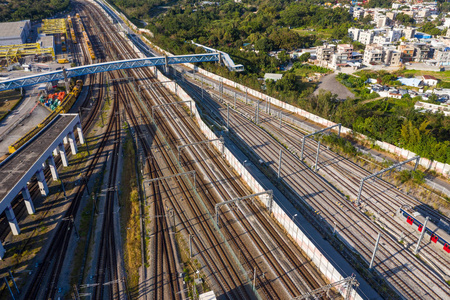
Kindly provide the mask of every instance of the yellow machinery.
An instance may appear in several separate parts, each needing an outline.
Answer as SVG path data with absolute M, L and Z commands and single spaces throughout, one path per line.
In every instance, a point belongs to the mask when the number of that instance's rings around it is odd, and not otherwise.
M 40 131 L 55 118 L 58 114 L 63 113 L 67 113 L 70 109 L 76 100 L 78 96 L 81 91 L 83 84 L 82 80 L 77 80 L 76 84 L 70 93 L 66 95 L 60 106 L 56 109 L 49 115 L 39 124 L 35 128 L 30 131 L 24 136 L 8 147 L 8 149 L 11 154 L 13 153 L 22 146 Z
M 41 28 L 39 28 L 39 32 L 45 34 L 61 34 L 65 35 L 67 33 L 66 20 L 63 18 L 59 19 L 45 19 L 44 18 L 43 23 Z
M 0 58 L 6 58 L 8 64 L 10 64 L 18 62 L 19 58 L 23 56 L 34 55 L 51 54 L 54 60 L 55 56 L 53 48 L 41 48 L 40 43 L 29 43 L 27 44 L 20 44 L 14 45 L 0 46 Z
M 74 44 L 78 44 L 77 43 L 74 27 L 72 22 L 72 18 L 68 14 L 67 21 L 68 19 L 69 29 L 72 41 Z

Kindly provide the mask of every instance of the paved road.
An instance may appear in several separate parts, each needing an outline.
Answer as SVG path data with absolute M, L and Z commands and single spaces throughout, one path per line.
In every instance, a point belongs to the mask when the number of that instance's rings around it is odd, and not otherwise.
M 317 95 L 320 89 L 326 90 L 338 95 L 338 99 L 342 100 L 346 100 L 348 97 L 353 98 L 354 98 L 354 94 L 347 89 L 347 87 L 346 87 L 336 80 L 336 78 L 337 74 L 333 73 L 334 74 L 330 74 L 323 77 L 316 90 L 313 95 Z
M 25 91 L 25 95 L 24 98 L 18 106 L 10 112 L 8 116 L 3 119 L 0 123 L 0 156 L 4 154 L 8 153 L 8 146 L 10 145 L 40 123 L 50 112 L 50 111 L 38 105 L 30 115 L 30 112 L 36 104 L 38 97 L 37 89 L 33 88 Z

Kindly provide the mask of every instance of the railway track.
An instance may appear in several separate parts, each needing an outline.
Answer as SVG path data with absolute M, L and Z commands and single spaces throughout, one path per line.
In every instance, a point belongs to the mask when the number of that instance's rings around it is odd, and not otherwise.
M 429 216 L 435 220 L 443 219 L 448 220 L 446 217 L 412 197 L 402 193 L 393 185 L 383 180 L 376 180 L 366 182 L 363 194 L 363 199 L 367 199 L 365 206 L 370 208 L 372 212 L 378 212 L 378 216 L 381 215 L 385 221 L 383 227 L 390 227 L 388 233 L 396 237 L 404 236 L 407 247 L 412 253 L 414 244 L 417 242 L 417 238 L 408 226 L 406 222 L 399 222 L 395 217 L 397 209 L 406 203 L 413 207 L 421 207 L 424 214 Z M 361 179 L 371 174 L 371 173 L 360 166 L 331 151 L 326 146 L 322 145 L 320 151 L 318 167 L 327 180 L 331 180 L 335 184 L 342 190 L 356 198 L 358 193 Z M 304 135 L 291 125 L 286 123 L 280 129 L 279 120 L 273 115 L 265 114 L 264 109 L 260 113 L 262 120 L 260 124 L 264 129 L 274 135 L 294 153 L 301 153 L 301 141 Z M 443 251 L 437 251 L 431 247 L 426 247 L 421 250 L 421 255 L 429 260 L 445 274 L 450 275 L 449 264 L 450 266 L 450 257 Z M 315 164 L 315 158 L 317 150 L 317 142 L 312 139 L 307 139 L 305 145 L 305 161 L 312 166 Z M 237 103 L 237 110 L 247 115 L 251 115 L 255 111 L 249 106 L 239 101 Z M 233 105 L 233 97 L 225 97 L 224 99 L 228 105 Z
M 93 154 L 93 158 L 91 162 L 88 166 L 84 176 L 87 180 L 81 182 L 77 189 L 73 199 L 61 222 L 57 225 L 56 232 L 51 241 L 51 245 L 46 253 L 42 264 L 40 264 L 30 283 L 24 299 L 49 298 L 55 298 L 58 291 L 58 281 L 71 235 L 72 235 L 73 221 L 76 217 L 81 200 L 88 181 L 95 169 L 100 158 L 103 154 L 103 150 L 106 146 L 112 133 L 112 128 L 113 124 L 112 119 L 113 113 L 105 134 L 101 139 L 97 151 Z M 99 112 L 100 103 L 92 108 L 88 117 L 82 121 L 86 129 L 92 127 L 93 123 Z M 100 89 L 99 98 L 103 98 L 102 89 Z
M 365 257 L 366 261 L 370 260 L 373 244 L 378 231 L 375 226 L 360 213 L 355 211 L 352 205 L 343 199 L 343 195 L 339 193 L 321 178 L 316 176 L 307 166 L 299 162 L 297 158 L 286 150 L 283 154 L 282 178 L 305 202 L 323 215 L 319 222 L 326 222 L 330 230 L 334 221 L 338 224 L 338 233 L 351 243 L 354 248 Z M 410 254 L 404 254 L 401 245 L 389 238 L 377 256 L 376 265 L 385 276 L 389 277 L 388 281 L 406 297 L 422 297 L 426 295 L 434 295 L 434 297 L 445 297 L 450 294 L 445 283 Z M 232 111 L 230 116 L 232 125 L 231 130 L 254 149 L 257 155 L 265 161 L 277 162 L 281 145 L 274 142 L 267 132 L 255 125 L 238 114 Z M 217 112 L 215 119 L 221 124 L 226 124 L 226 110 L 222 104 L 218 109 L 217 102 L 209 100 L 201 103 L 210 110 Z M 360 231 L 354 227 L 353 222 L 362 223 L 366 229 L 364 234 L 370 236 L 374 239 L 363 238 Z M 414 290 L 400 277 L 398 272 L 418 285 Z M 433 283 L 433 290 L 424 286 L 429 279 Z M 270 167 L 275 173 L 279 163 L 273 163 Z M 414 274 L 408 269 L 408 265 L 414 266 Z M 400 259 L 390 253 L 399 253 Z M 195 91 L 198 100 L 202 97 Z M 247 129 L 252 127 L 251 134 Z M 352 220 L 348 220 L 350 216 Z
M 142 116 L 141 115 L 141 117 L 142 117 Z

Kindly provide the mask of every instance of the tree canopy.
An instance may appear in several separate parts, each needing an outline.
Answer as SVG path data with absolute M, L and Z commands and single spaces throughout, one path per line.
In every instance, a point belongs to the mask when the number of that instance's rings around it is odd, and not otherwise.
M 63 11 L 67 9 L 69 5 L 69 0 L 64 0 L 60 1 L 56 0 L 13 0 L 2 3 L 0 7 L 0 22 L 15 21 L 23 20 L 27 19 L 34 20 L 39 20 L 47 18 L 53 15 L 58 12 Z

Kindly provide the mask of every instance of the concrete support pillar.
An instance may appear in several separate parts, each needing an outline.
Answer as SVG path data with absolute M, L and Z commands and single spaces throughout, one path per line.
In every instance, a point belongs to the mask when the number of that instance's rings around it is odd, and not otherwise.
M 75 155 L 77 154 L 77 147 L 75 138 L 73 134 L 73 132 L 69 132 L 68 137 L 71 149 L 72 154 Z
M 63 139 L 63 142 L 65 145 L 68 144 L 68 139 L 66 135 Z
M 5 250 L 1 242 L 0 243 L 0 260 L 2 260 L 6 251 Z
M 28 213 L 30 214 L 34 214 L 35 212 L 34 204 L 33 204 L 30 193 L 28 187 L 24 187 L 22 190 L 22 194 L 27 210 Z
M 37 171 L 36 176 L 38 181 L 38 185 L 41 192 L 41 195 L 46 196 L 50 193 L 49 192 L 45 177 L 43 170 L 44 169 L 39 169 L 41 170 Z
M 17 235 L 20 234 L 20 229 L 18 225 L 18 223 L 11 205 L 8 205 L 5 210 L 5 213 L 13 234 L 13 235 Z
M 48 161 L 49 166 L 52 176 L 52 177 L 54 181 L 59 179 L 55 162 L 53 156 L 49 156 Z
M 77 130 L 80 143 L 80 144 L 84 144 L 85 143 L 84 136 L 82 130 L 81 124 L 79 122 L 76 126 Z
M 60 153 L 59 152 L 58 147 L 53 150 L 53 155 L 56 156 Z
M 67 167 L 68 166 L 68 162 L 67 157 L 65 151 L 64 145 L 63 144 L 59 144 L 58 149 L 59 147 L 59 151 L 61 158 L 62 163 L 64 167 Z

